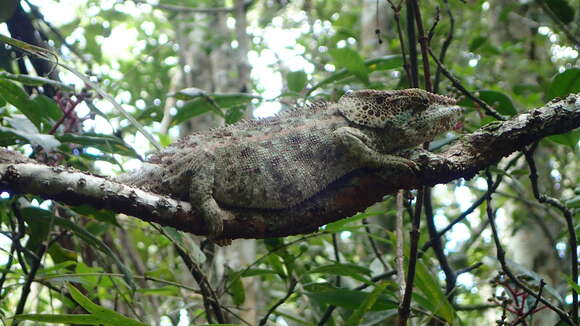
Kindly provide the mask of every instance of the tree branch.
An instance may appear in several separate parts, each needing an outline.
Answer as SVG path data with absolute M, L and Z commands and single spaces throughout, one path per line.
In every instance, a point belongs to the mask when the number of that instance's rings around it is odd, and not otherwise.
M 461 137 L 441 153 L 436 155 L 421 149 L 407 150 L 396 154 L 414 160 L 420 167 L 420 172 L 416 175 L 400 172 L 388 174 L 389 171 L 358 170 L 340 179 L 312 198 L 294 207 L 281 210 L 270 210 L 230 208 L 236 218 L 224 221 L 224 237 L 233 239 L 240 238 L 259 238 L 283 236 L 316 231 L 321 225 L 352 215 L 400 189 L 412 189 L 425 185 L 429 186 L 450 181 L 459 178 L 471 178 L 484 168 L 494 164 L 504 157 L 547 136 L 564 133 L 580 127 L 580 93 L 550 102 L 541 108 L 525 112 L 505 121 L 492 123 L 472 133 Z M 47 166 L 0 148 L 0 189 L 12 193 L 31 194 L 73 205 L 88 204 L 98 208 L 105 208 L 166 226 L 172 226 L 184 231 L 202 235 L 207 234 L 207 229 L 199 214 L 188 203 L 127 186 L 107 179 L 68 168 Z

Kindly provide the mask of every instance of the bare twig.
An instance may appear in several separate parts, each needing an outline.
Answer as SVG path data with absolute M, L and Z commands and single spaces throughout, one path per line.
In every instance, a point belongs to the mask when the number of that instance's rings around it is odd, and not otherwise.
M 424 30 L 422 21 L 420 8 L 418 4 L 417 0 L 411 0 L 407 1 L 413 6 L 413 10 L 412 10 L 417 27 L 417 29 L 423 64 L 425 90 L 432 92 L 433 90 L 431 78 L 430 69 L 428 50 L 429 49 L 428 38 Z
M 398 326 L 405 326 L 409 317 L 411 300 L 415 277 L 415 272 L 418 256 L 418 245 L 420 234 L 420 224 L 421 210 L 423 203 L 425 191 L 425 187 L 424 187 L 418 191 L 414 214 L 412 220 L 412 228 L 410 234 L 411 241 L 409 255 L 408 265 L 404 295 L 399 306 L 398 313 L 399 315 Z
M 537 294 L 525 284 L 517 278 L 517 276 L 512 272 L 507 263 L 504 250 L 500 242 L 497 228 L 494 221 L 495 217 L 491 202 L 491 195 L 487 200 L 487 207 L 486 207 L 488 219 L 489 219 L 493 237 L 497 252 L 497 257 L 503 271 L 509 278 L 509 279 L 519 287 L 534 297 L 552 310 L 567 324 L 572 326 L 577 325 L 570 317 L 567 313 L 542 297 Z M 491 173 L 486 169 L 486 177 L 488 188 L 492 188 L 493 184 Z
M 577 37 L 577 33 L 576 35 L 572 32 L 569 29 L 559 18 L 544 2 L 545 1 L 536 1 L 548 15 L 558 26 L 561 30 L 566 36 L 574 45 L 576 48 L 580 47 L 580 38 Z
M 439 54 L 439 60 L 441 63 L 445 63 L 445 57 L 448 49 L 453 39 L 454 33 L 455 20 L 448 3 L 448 0 L 444 0 L 445 6 L 446 11 L 450 22 L 450 26 L 448 31 L 447 36 L 444 41 Z M 435 75 L 434 86 L 434 92 L 438 94 L 440 85 L 441 75 L 442 71 L 440 66 L 438 65 Z
M 414 7 L 411 1 L 406 1 L 406 11 L 407 33 L 407 39 L 409 47 L 409 55 L 410 73 L 409 79 L 410 87 L 417 88 L 419 87 L 418 60 L 416 44 L 417 44 L 415 26 L 414 22 L 415 18 L 413 13 Z
M 365 232 L 367 233 L 367 237 L 371 246 L 371 248 L 375 256 L 379 261 L 385 270 L 389 267 L 388 266 L 382 257 L 382 256 L 377 246 L 375 241 L 371 235 L 371 231 L 369 225 L 368 227 L 368 222 L 366 218 L 362 220 L 362 222 L 365 227 Z
M 198 265 L 183 248 L 175 244 L 173 245 L 176 251 L 182 259 L 188 270 L 199 285 L 202 296 L 208 322 L 212 323 L 213 318 L 212 311 L 219 324 L 220 323 L 226 323 L 226 319 L 223 313 L 217 296 L 207 278 Z
M 335 262 L 338 264 L 341 262 L 340 257 L 340 253 L 338 244 L 337 235 L 336 233 L 333 233 L 331 237 L 332 239 L 333 249 L 335 258 Z M 337 287 L 340 287 L 341 283 L 341 279 L 340 275 L 337 275 L 336 278 L 336 283 L 335 283 Z
M 445 233 L 449 231 L 457 224 L 462 221 L 478 207 L 489 197 L 491 193 L 495 192 L 501 183 L 503 179 L 504 175 L 499 175 L 494 183 L 493 187 L 487 190 L 485 194 L 477 199 L 472 205 L 451 222 L 444 228 L 442 230 L 438 231 L 436 236 L 432 238 L 424 244 L 421 250 L 423 252 L 430 248 L 436 240 L 440 239 Z M 518 154 L 518 155 L 508 162 L 508 163 L 503 170 L 507 171 L 521 158 L 522 154 Z
M 572 281 L 576 284 L 578 284 L 578 252 L 576 249 L 578 245 L 573 217 L 571 210 L 563 203 L 557 199 L 540 193 L 538 182 L 538 177 L 537 170 L 533 156 L 533 153 L 537 146 L 533 145 L 531 150 L 524 150 L 523 152 L 530 169 L 530 176 L 529 176 L 535 198 L 541 203 L 545 203 L 560 210 L 564 216 L 567 225 L 568 235 L 568 242 L 570 254 L 570 264 Z M 579 302 L 578 293 L 573 286 L 572 289 L 572 306 L 570 312 L 575 323 L 578 323 L 578 316 Z
M 442 73 L 449 79 L 455 88 L 456 88 L 469 98 L 475 102 L 486 111 L 486 113 L 501 121 L 507 120 L 508 119 L 499 113 L 492 107 L 477 97 L 465 88 L 451 73 L 435 55 L 429 48 L 429 54 L 437 64 Z
M 291 276 L 290 279 L 290 283 L 288 287 L 288 290 L 286 294 L 283 298 L 281 298 L 271 307 L 260 321 L 259 325 L 261 326 L 266 325 L 267 322 L 270 315 L 281 305 L 293 294 L 295 289 L 298 282 L 295 278 Z
M 397 6 L 393 4 L 392 0 L 387 0 L 391 7 L 394 13 L 394 17 L 396 24 L 401 50 L 401 53 L 403 61 L 403 67 L 406 73 L 408 80 L 411 80 L 411 74 L 410 72 L 405 49 L 405 43 L 402 32 L 401 28 L 400 19 L 400 15 L 401 7 L 403 0 L 401 0 Z
M 431 239 L 432 239 L 433 247 L 436 257 L 439 262 L 441 268 L 445 275 L 446 289 L 446 294 L 450 295 L 452 290 L 455 288 L 457 277 L 457 273 L 453 269 L 449 263 L 447 257 L 444 252 L 444 247 L 439 238 L 435 239 L 438 235 L 435 225 L 434 221 L 434 217 L 432 204 L 431 199 L 431 190 L 432 189 L 428 188 L 425 195 L 425 201 L 424 205 L 427 224 L 427 228 Z
M 404 295 L 405 288 L 404 257 L 404 223 L 403 218 L 404 212 L 404 208 L 403 204 L 404 200 L 404 190 L 399 190 L 397 194 L 396 203 L 397 210 L 396 213 L 396 257 L 395 257 L 397 276 L 397 282 L 399 286 L 401 299 Z
M 542 296 L 543 289 L 546 284 L 542 278 L 540 281 L 539 288 L 536 300 L 534 303 L 525 314 L 519 317 L 511 323 L 513 324 L 511 325 L 517 325 L 520 321 L 524 321 L 527 317 L 536 312 L 538 312 L 536 308 L 539 302 L 538 298 Z M 522 300 L 522 306 L 525 302 L 525 300 Z

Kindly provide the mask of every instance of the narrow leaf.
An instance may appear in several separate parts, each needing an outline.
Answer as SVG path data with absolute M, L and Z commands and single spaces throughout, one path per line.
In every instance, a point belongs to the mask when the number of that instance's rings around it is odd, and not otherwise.
M 54 224 L 59 225 L 73 232 L 83 240 L 99 250 L 112 259 L 122 272 L 126 281 L 132 288 L 136 288 L 132 275 L 126 266 L 121 261 L 117 255 L 102 241 L 86 230 L 77 224 L 69 220 L 56 216 L 45 210 L 35 207 L 27 207 L 22 210 L 23 214 L 32 220 L 36 220 L 36 222 L 42 222 L 50 219 Z
M 101 323 L 108 325 L 116 325 L 139 326 L 147 326 L 147 325 L 138 321 L 129 318 L 112 310 L 98 305 L 94 303 L 80 292 L 77 288 L 70 284 L 68 284 L 68 288 L 71 295 L 75 301 L 94 316 L 101 320 Z
M 95 316 L 87 314 L 59 314 L 61 315 L 53 314 L 23 314 L 19 315 L 15 315 L 13 319 L 20 320 L 25 320 L 49 323 L 71 324 L 92 325 L 98 325 L 104 323 L 101 319 Z
M 365 313 L 367 313 L 374 305 L 379 298 L 380 294 L 384 291 L 388 283 L 382 282 L 377 285 L 374 289 L 360 305 L 353 313 L 349 318 L 345 324 L 345 326 L 355 326 L 360 324 Z

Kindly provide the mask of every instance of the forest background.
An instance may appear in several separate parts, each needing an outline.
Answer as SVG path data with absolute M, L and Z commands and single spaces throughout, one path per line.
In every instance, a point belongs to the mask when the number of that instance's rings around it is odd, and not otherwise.
M 395 89 L 419 87 L 459 98 L 466 111 L 462 131 L 447 134 L 431 144 L 435 150 L 491 123 L 496 123 L 580 91 L 578 7 L 570 0 L 378 1 L 263 1 L 109 0 L 97 1 L 1 0 L 0 17 L 0 143 L 50 165 L 64 165 L 109 176 L 137 167 L 157 143 L 166 146 L 182 135 L 246 119 L 264 117 L 322 98 L 335 100 L 349 89 Z M 4 325 L 45 323 L 111 325 L 185 325 L 206 323 L 259 325 L 402 325 L 576 325 L 578 321 L 578 265 L 576 236 L 580 203 L 578 150 L 580 131 L 567 129 L 527 145 L 473 177 L 410 192 L 402 205 L 392 195 L 351 218 L 336 221 L 311 234 L 259 240 L 235 240 L 232 246 L 221 248 L 173 228 L 86 205 L 74 205 L 6 191 L 0 194 L 0 319 Z M 107 96 L 122 106 L 137 123 L 120 114 Z M 404 292 L 404 282 L 413 284 L 412 297 Z M 153 142 L 137 130 L 140 124 Z M 396 264 L 397 255 L 407 263 Z

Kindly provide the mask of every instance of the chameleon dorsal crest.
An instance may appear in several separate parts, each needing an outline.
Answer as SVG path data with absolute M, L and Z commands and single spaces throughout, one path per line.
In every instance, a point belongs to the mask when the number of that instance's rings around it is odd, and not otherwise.
M 369 90 L 351 91 L 346 93 L 338 100 L 339 110 L 349 121 L 359 125 L 374 128 L 384 128 L 388 125 L 398 127 L 408 120 L 413 113 L 427 109 L 428 106 L 435 103 L 452 105 L 456 103 L 454 99 L 440 95 L 433 94 L 420 89 L 406 89 L 404 90 Z

